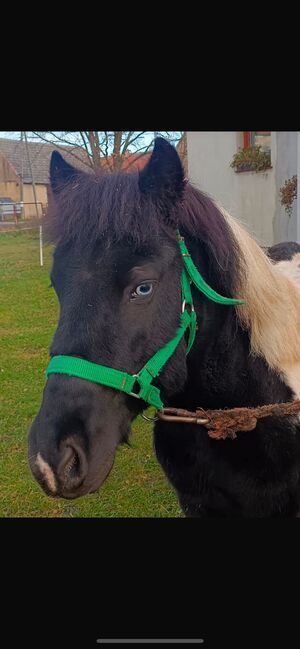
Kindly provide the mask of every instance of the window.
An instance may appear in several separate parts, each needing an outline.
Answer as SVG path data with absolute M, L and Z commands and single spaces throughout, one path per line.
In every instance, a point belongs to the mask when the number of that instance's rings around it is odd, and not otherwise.
M 260 146 L 262 151 L 271 154 L 271 132 L 244 132 L 244 148 L 249 148 L 252 146 Z
M 245 131 L 239 134 L 239 141 L 241 145 L 234 156 L 230 165 L 237 173 L 249 171 L 256 172 L 265 171 L 272 168 L 271 161 L 271 132 L 255 132 Z M 241 134 L 243 137 L 243 143 L 241 143 Z

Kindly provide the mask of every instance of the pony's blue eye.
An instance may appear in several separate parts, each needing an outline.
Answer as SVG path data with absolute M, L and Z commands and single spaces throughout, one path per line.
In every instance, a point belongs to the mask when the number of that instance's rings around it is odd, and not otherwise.
M 141 284 L 135 288 L 134 295 L 136 295 L 140 297 L 146 297 L 150 295 L 152 293 L 153 289 L 153 284 L 150 282 L 146 282 L 142 284 Z

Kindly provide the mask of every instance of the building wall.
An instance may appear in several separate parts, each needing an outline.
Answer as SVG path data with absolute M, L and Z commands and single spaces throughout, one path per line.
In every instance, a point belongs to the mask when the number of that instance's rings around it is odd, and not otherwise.
M 24 212 L 25 218 L 36 218 L 36 205 L 35 207 L 33 188 L 31 184 L 24 184 L 23 194 L 24 208 Z M 38 212 L 40 217 L 42 214 L 42 205 L 47 205 L 48 201 L 47 196 L 47 185 L 35 184 L 38 207 Z
M 187 135 L 185 131 L 182 137 L 178 143 L 176 148 L 181 160 L 184 170 L 186 176 L 188 176 L 188 166 L 187 145 Z
M 239 219 L 255 239 L 262 245 L 272 245 L 275 241 L 273 226 L 273 222 L 275 210 L 275 174 L 274 168 L 266 172 L 243 172 L 236 175 L 235 190 L 236 202 L 232 211 L 232 215 Z
M 274 241 L 273 221 L 275 214 L 275 202 L 276 198 L 275 183 L 276 147 L 276 136 L 272 133 L 272 168 L 266 172 L 248 172 L 236 173 L 230 166 L 233 156 L 243 144 L 242 132 L 187 132 L 188 164 L 189 178 L 198 188 L 207 193 L 242 223 L 255 238 L 263 245 L 271 245 Z
M 274 237 L 276 242 L 291 240 L 300 241 L 297 229 L 297 200 L 293 205 L 293 210 L 290 217 L 289 217 L 280 201 L 280 189 L 288 179 L 297 174 L 298 144 L 298 132 L 276 132 L 277 157 L 275 178 L 276 180 L 276 203 L 274 219 Z
M 300 130 L 297 134 L 297 196 L 299 197 L 300 185 Z M 296 240 L 299 244 L 300 242 L 300 202 L 299 198 L 296 200 L 297 208 L 297 235 Z
M 34 199 L 33 188 L 31 184 L 23 183 L 23 197 L 21 196 L 22 188 L 19 177 L 14 170 L 13 166 L 9 163 L 5 157 L 0 152 L 0 197 L 7 197 L 17 202 L 23 200 L 24 204 L 24 218 L 36 218 L 36 209 Z M 47 185 L 43 184 L 36 184 L 36 192 L 39 216 L 42 216 L 42 205 L 44 206 L 48 204 L 47 189 Z
M 20 187 L 18 183 L 14 182 L 1 182 L 0 180 L 0 197 L 3 198 L 11 198 L 12 200 L 17 202 L 20 201 Z
M 7 160 L 0 152 L 0 198 L 10 198 L 15 201 L 20 201 L 20 190 L 19 179 L 11 164 Z

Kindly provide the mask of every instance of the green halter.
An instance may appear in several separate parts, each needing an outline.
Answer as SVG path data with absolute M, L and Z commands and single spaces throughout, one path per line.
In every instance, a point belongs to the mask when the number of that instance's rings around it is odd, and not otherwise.
M 71 356 L 59 355 L 52 358 L 46 371 L 47 378 L 50 374 L 65 374 L 101 384 L 114 389 L 124 392 L 129 395 L 143 400 L 158 409 L 162 409 L 164 405 L 161 399 L 160 390 L 152 384 L 153 379 L 158 376 L 160 372 L 175 350 L 187 330 L 190 330 L 186 354 L 191 350 L 196 334 L 196 315 L 193 304 L 191 289 L 192 282 L 207 298 L 217 303 L 225 305 L 243 305 L 245 301 L 223 297 L 213 290 L 205 281 L 192 261 L 183 239 L 178 232 L 178 241 L 184 264 L 181 278 L 182 300 L 182 311 L 178 328 L 174 337 L 160 349 L 154 355 L 137 374 L 131 375 L 125 372 L 101 365 L 82 359 Z

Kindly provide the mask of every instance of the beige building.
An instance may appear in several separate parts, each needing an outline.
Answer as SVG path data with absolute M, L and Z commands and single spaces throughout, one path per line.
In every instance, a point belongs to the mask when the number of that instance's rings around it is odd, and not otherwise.
M 33 218 L 37 217 L 30 167 L 26 150 L 25 142 L 19 140 L 3 139 L 0 138 L 0 199 L 8 198 L 18 203 L 23 201 L 23 216 L 26 218 Z M 50 160 L 53 150 L 57 150 L 57 147 L 46 143 L 28 142 L 28 146 L 32 172 L 35 183 L 39 217 L 41 216 L 48 203 L 49 172 Z M 70 152 L 74 152 L 74 147 L 65 146 L 60 148 L 65 159 L 75 166 L 87 169 L 86 163 L 77 160 L 77 154 L 83 159 L 85 155 L 82 149 L 76 150 L 76 158 Z
M 295 199 L 290 216 L 280 202 L 280 190 L 284 183 L 295 175 L 300 164 L 300 132 L 229 132 L 189 131 L 187 135 L 187 151 L 189 178 L 198 188 L 211 196 L 244 225 L 261 245 L 270 245 L 283 241 L 300 241 L 300 203 Z M 230 166 L 233 158 L 240 148 L 245 151 L 254 145 L 258 145 L 270 153 L 270 166 L 264 170 L 256 172 L 245 168 L 238 171 Z M 298 170 L 298 188 L 300 180 L 300 175 Z

